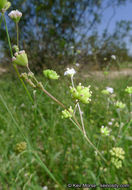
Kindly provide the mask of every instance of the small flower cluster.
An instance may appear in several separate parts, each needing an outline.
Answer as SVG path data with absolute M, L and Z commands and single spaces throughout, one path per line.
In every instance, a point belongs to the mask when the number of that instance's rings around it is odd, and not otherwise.
M 21 142 L 15 145 L 17 146 L 15 148 L 16 152 L 20 153 L 24 151 L 24 149 L 25 151 L 27 147 L 27 143 L 25 142 Z
M 110 93 L 112 94 L 114 91 L 114 89 L 110 87 L 106 87 L 106 90 Z
M 115 104 L 116 107 L 120 109 L 124 109 L 126 105 L 119 101 L 118 100 Z
M 22 17 L 22 13 L 21 12 L 17 10 L 15 10 L 11 11 L 8 15 L 14 22 L 18 23 L 19 22 L 21 17 Z
M 13 57 L 12 60 L 13 64 L 16 64 L 22 66 L 28 66 L 28 60 L 27 55 L 24 50 L 22 50 L 17 52 L 16 52 Z
M 71 118 L 72 117 L 73 111 L 72 107 L 70 105 L 70 107 L 67 111 L 66 109 L 62 111 L 62 119 L 65 118 Z
M 113 118 L 111 118 L 111 119 L 108 123 L 109 126 L 112 126 L 114 121 L 116 120 Z
M 106 127 L 102 126 L 100 130 L 103 135 L 105 136 L 109 136 L 110 134 L 110 129 L 107 128 L 109 127 Z
M 112 155 L 111 161 L 114 166 L 115 164 L 115 166 L 117 169 L 122 167 L 122 161 L 123 161 L 125 157 L 124 156 L 125 152 L 124 151 L 121 147 L 115 147 L 110 150 L 111 157 Z
M 129 93 L 127 94 L 132 94 L 132 85 L 131 87 L 127 87 L 125 90 L 125 92 Z
M 64 72 L 64 76 L 67 75 L 74 77 L 72 76 L 77 72 L 73 69 L 75 68 L 68 69 L 70 68 L 67 68 L 67 71 Z
M 60 76 L 56 73 L 57 72 L 49 69 L 46 70 L 44 70 L 43 73 L 45 76 L 45 77 L 50 79 L 57 80 L 59 77 Z
M 80 82 L 78 86 L 76 87 L 78 88 L 72 87 L 70 87 L 70 91 L 72 95 L 73 98 L 79 101 L 80 101 L 85 104 L 87 104 L 92 100 L 90 99 L 92 92 L 90 90 L 90 86 L 86 87 L 82 86 Z
M 0 0 L 0 12 L 4 13 L 11 5 L 11 3 L 9 1 L 5 0 Z
M 115 55 L 111 55 L 111 58 L 114 60 L 116 60 L 116 56 Z

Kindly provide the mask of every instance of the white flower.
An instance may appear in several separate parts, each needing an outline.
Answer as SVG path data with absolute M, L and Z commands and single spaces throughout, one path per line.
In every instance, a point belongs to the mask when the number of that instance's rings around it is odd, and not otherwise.
M 113 123 L 112 122 L 108 122 L 108 125 L 112 125 Z
M 48 188 L 49 187 L 45 186 L 44 185 L 43 190 L 48 190 Z
M 106 90 L 111 93 L 115 92 L 114 91 L 114 89 L 110 87 L 106 87 Z
M 20 52 L 19 50 L 19 54 L 21 54 L 25 53 L 25 50 L 21 50 Z
M 21 12 L 17 10 L 14 10 L 12 11 L 7 15 L 16 22 L 20 22 L 19 21 L 22 16 L 22 13 Z
M 25 107 L 25 104 L 23 102 L 20 106 L 21 108 Z
M 64 72 L 64 76 L 67 75 L 73 76 L 76 72 L 74 68 L 69 69 L 69 68 L 66 69 L 68 70 Z
M 72 49 L 74 49 L 74 46 L 69 47 Z
M 78 63 L 75 64 L 78 68 L 80 64 Z
M 116 56 L 115 55 L 111 55 L 111 58 L 114 60 L 116 60 Z

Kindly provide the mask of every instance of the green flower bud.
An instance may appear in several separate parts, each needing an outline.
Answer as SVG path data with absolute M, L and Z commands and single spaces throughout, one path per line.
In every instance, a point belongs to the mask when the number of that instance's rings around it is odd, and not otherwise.
M 126 108 L 125 107 L 126 105 L 121 102 L 117 101 L 115 104 L 116 107 L 120 109 Z
M 125 157 L 124 156 L 125 152 L 124 151 L 121 147 L 113 147 L 110 151 L 111 157 L 112 155 L 111 161 L 113 165 L 115 165 L 116 168 L 121 168 L 122 166 L 122 161 L 123 161 Z
M 82 103 L 87 104 L 92 100 L 90 99 L 92 92 L 90 91 L 90 87 L 85 87 L 80 85 L 82 84 L 80 84 L 76 87 L 78 88 L 73 88 L 71 87 L 70 91 L 72 95 L 73 98 L 77 100 L 80 100 Z
M 57 72 L 49 69 L 46 70 L 44 70 L 43 73 L 45 76 L 45 77 L 50 79 L 57 80 L 59 77 L 60 76 L 56 73 Z
M 111 159 L 111 163 L 118 169 L 122 167 L 122 161 L 116 158 L 112 157 Z
M 28 77 L 30 77 L 32 79 L 34 79 L 34 73 L 30 72 L 28 73 Z
M 131 87 L 127 87 L 125 90 L 125 92 L 129 93 L 127 94 L 132 94 L 132 85 Z
M 62 111 L 62 118 L 71 118 L 72 117 L 73 111 L 72 107 L 70 107 L 67 111 L 66 109 Z
M 0 12 L 5 12 L 11 5 L 11 3 L 9 1 L 5 0 L 0 0 Z
M 13 64 L 16 64 L 22 66 L 28 66 L 28 60 L 27 55 L 24 50 L 20 51 L 15 53 L 13 58 L 12 59 Z
M 14 45 L 13 48 L 15 51 L 15 52 L 19 52 L 19 47 L 16 45 Z
M 24 80 L 28 80 L 28 76 L 27 73 L 22 73 L 21 76 Z
M 103 135 L 105 136 L 109 136 L 110 134 L 110 129 L 107 128 L 109 127 L 106 127 L 102 126 L 100 130 Z
M 79 94 L 77 90 L 75 89 L 77 88 L 73 88 L 71 87 L 70 91 L 72 95 L 75 99 L 78 99 L 79 98 Z

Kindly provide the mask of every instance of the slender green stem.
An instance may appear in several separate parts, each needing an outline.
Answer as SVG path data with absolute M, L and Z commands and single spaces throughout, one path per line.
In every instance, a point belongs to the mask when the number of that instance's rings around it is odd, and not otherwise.
M 79 111 L 80 117 L 81 122 L 84 135 L 86 136 L 86 133 L 83 119 L 82 112 L 78 101 L 77 106 Z M 75 88 L 73 77 L 72 75 L 71 78 L 72 87 Z
M 13 65 L 14 68 L 18 76 L 18 77 L 22 84 L 31 102 L 34 103 L 33 99 L 25 84 L 21 78 L 17 67 L 16 65 Z M 7 37 L 10 50 L 11 56 L 12 58 L 13 56 L 13 51 L 12 50 L 10 38 L 7 26 L 5 16 L 3 13 L 4 22 L 6 30 Z
M 78 126 L 72 119 L 70 119 L 71 121 L 77 128 L 81 133 L 86 140 L 96 151 L 104 161 L 107 165 L 107 161 L 102 155 L 96 147 L 89 139 L 87 136 L 85 136 L 83 132 Z
M 85 137 L 86 135 L 87 137 L 84 124 L 82 113 L 83 114 L 79 104 L 79 101 L 78 104 L 77 104 L 80 116 L 82 127 L 82 129 Z
M 58 100 L 48 92 L 45 88 L 41 88 L 42 91 L 46 94 L 53 100 L 58 104 L 65 109 L 67 109 L 65 105 Z
M 3 18 L 3 15 L 1 15 L 0 22 L 0 29 L 1 27 L 2 22 Z
M 11 57 L 13 57 L 13 53 L 11 45 L 11 43 L 9 35 L 6 21 L 5 16 L 3 13 L 4 22 L 7 36 L 9 46 L 11 55 Z
M 63 108 L 67 110 L 68 110 L 64 104 L 62 103 L 48 92 L 42 85 L 41 87 L 39 88 L 53 100 Z M 81 127 L 74 114 L 73 113 L 73 117 L 77 125 L 81 128 Z
M 20 74 L 16 65 L 13 65 L 14 68 L 17 74 L 17 75 L 23 86 L 31 102 L 34 104 L 34 101 L 31 95 L 26 86 L 24 82 L 20 76 Z
M 16 26 L 17 36 L 17 45 L 19 48 L 19 31 L 18 22 L 16 22 Z
M 82 126 L 82 130 L 81 128 L 78 128 L 80 127 L 76 125 L 76 126 L 81 132 L 88 143 L 93 147 L 103 160 L 107 163 L 106 159 L 105 159 L 96 147 L 90 140 L 87 136 L 85 129 L 84 123 L 82 115 L 82 111 L 78 102 L 77 104 L 79 111 L 81 122 Z M 73 76 L 71 76 L 71 80 L 73 88 L 74 88 L 75 84 L 74 86 Z M 70 119 L 74 124 L 75 126 L 75 121 L 74 123 L 72 119 Z
M 24 190 L 25 190 L 27 186 L 30 182 L 32 178 L 36 173 L 36 171 L 32 173 L 28 178 L 27 182 L 24 184 L 23 189 Z
M 49 170 L 45 164 L 43 163 L 38 155 L 39 154 L 34 153 L 35 156 L 38 161 L 38 163 L 42 166 L 40 167 L 44 168 L 45 172 L 46 171 L 56 184 L 58 184 L 61 189 L 61 190 L 65 190 L 64 189 L 60 184 Z
M 121 109 L 117 110 L 117 113 L 119 117 L 120 123 L 118 132 L 116 140 L 116 144 L 115 142 L 116 145 L 119 139 L 119 136 L 121 132 L 122 128 L 121 117 L 120 110 Z

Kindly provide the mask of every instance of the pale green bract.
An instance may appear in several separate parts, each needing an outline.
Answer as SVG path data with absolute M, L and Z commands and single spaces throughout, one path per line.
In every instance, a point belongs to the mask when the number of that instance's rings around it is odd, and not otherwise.
M 2 10 L 2 12 L 7 10 L 11 5 L 11 3 L 9 1 L 5 0 L 0 0 L 0 13 Z
M 60 76 L 56 73 L 57 72 L 49 69 L 46 70 L 44 70 L 43 73 L 45 76 L 45 77 L 50 79 L 57 80 L 59 77 Z
M 1 0 L 0 3 L 0 11 L 6 6 L 7 2 L 7 0 Z
M 22 66 L 26 66 L 24 67 L 28 66 L 28 60 L 27 55 L 24 50 L 20 51 L 15 53 L 13 58 L 12 59 L 13 64 L 16 64 Z

